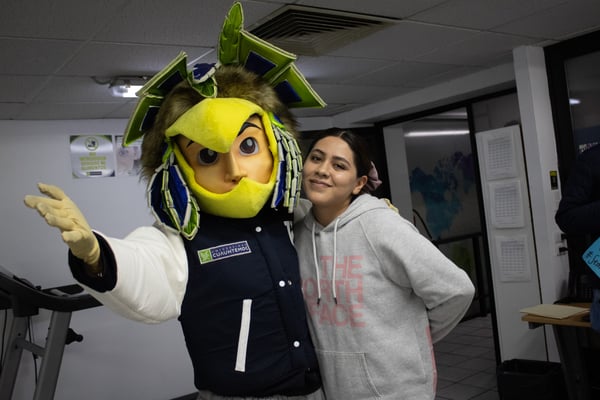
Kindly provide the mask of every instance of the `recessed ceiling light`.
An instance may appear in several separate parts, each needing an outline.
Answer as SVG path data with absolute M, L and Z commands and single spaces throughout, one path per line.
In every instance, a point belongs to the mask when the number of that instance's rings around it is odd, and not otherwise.
M 142 88 L 146 81 L 145 77 L 117 77 L 110 80 L 109 88 L 113 96 L 117 97 L 132 98 L 136 97 L 136 93 Z

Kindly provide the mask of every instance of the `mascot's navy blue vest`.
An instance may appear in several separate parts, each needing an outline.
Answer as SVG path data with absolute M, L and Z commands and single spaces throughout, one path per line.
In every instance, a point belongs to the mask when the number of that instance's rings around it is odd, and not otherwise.
M 192 241 L 184 240 L 189 266 L 189 277 L 180 317 L 187 346 L 193 364 L 196 388 L 225 396 L 249 396 L 258 397 L 278 394 L 290 396 L 308 394 L 321 387 L 317 360 L 308 330 L 301 288 L 297 256 L 284 223 L 287 214 L 278 215 L 273 209 L 265 208 L 257 217 L 248 219 L 222 218 L 202 213 L 200 217 L 200 229 Z

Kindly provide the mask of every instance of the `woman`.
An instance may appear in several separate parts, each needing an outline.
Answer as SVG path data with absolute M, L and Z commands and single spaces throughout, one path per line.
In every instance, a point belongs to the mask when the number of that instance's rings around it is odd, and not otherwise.
M 309 316 L 309 325 L 316 349 L 327 399 L 435 399 L 436 371 L 432 344 L 447 335 L 463 317 L 474 295 L 474 288 L 467 274 L 448 259 L 410 224 L 384 202 L 368 194 L 374 187 L 374 168 L 363 141 L 357 135 L 345 130 L 333 129 L 325 132 L 309 147 L 303 171 L 303 186 L 306 197 L 312 202 L 312 209 L 295 228 L 295 242 L 299 257 L 304 296 Z

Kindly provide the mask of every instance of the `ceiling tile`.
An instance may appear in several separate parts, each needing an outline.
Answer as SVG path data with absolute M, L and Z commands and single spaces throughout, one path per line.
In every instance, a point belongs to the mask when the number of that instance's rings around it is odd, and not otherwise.
M 94 82 L 91 77 L 53 77 L 47 81 L 45 85 L 35 98 L 35 102 L 42 103 L 59 102 L 63 103 L 72 102 L 103 102 L 124 103 L 127 99 L 120 99 L 112 96 L 107 84 L 102 85 Z
M 367 73 L 372 70 L 376 70 L 389 64 L 389 61 L 376 59 L 339 57 L 330 57 L 326 56 L 318 57 L 311 57 L 301 56 L 296 64 L 310 83 L 314 83 L 325 82 L 334 83 L 347 81 Z
M 25 104 L 11 103 L 4 103 L 0 102 L 0 120 L 8 120 L 17 119 L 21 111 L 25 108 Z
M 191 47 L 121 44 L 93 43 L 86 46 L 57 73 L 62 75 L 107 77 L 119 75 L 142 75 L 147 74 L 152 75 L 164 68 L 183 50 L 188 54 L 188 61 L 197 58 L 213 49 L 197 47 Z
M 91 1 L 71 0 L 33 1 L 11 0 L 3 0 L 0 16 L 0 36 L 4 35 L 16 37 L 42 37 L 56 39 L 88 40 L 118 12 L 128 0 L 99 0 Z
M 413 16 L 411 19 L 432 23 L 450 26 L 457 26 L 481 30 L 493 29 L 496 26 L 501 25 L 568 1 L 568 0 L 525 1 L 521 0 L 480 0 L 476 1 L 468 0 L 451 0 Z
M 345 103 L 341 104 L 333 103 L 328 103 L 325 108 L 310 108 L 292 109 L 292 113 L 296 118 L 309 117 L 324 117 L 333 116 L 340 113 L 352 110 L 353 108 L 361 106 L 363 104 L 351 103 Z
M 498 27 L 494 30 L 501 32 L 546 39 L 563 40 L 600 28 L 600 1 L 596 0 L 573 0 L 558 6 Z
M 104 118 L 115 109 L 115 105 L 110 103 L 33 103 L 28 106 L 26 110 L 22 111 L 19 115 L 19 119 L 36 120 L 59 120 L 82 119 L 91 119 Z
M 134 110 L 137 103 L 137 99 L 136 101 L 130 101 L 117 107 L 112 111 L 106 114 L 106 118 L 123 119 L 129 119 L 132 115 Z
M 509 35 L 492 33 L 482 33 L 468 39 L 459 43 L 455 43 L 430 53 L 417 58 L 417 60 L 425 62 L 470 66 L 485 66 L 491 59 L 495 59 L 500 54 L 510 51 L 514 48 L 523 45 L 527 45 L 535 42 L 534 39 Z
M 352 44 L 331 52 L 331 55 L 351 57 L 357 57 L 396 60 L 413 60 L 438 48 L 447 46 L 453 43 L 463 41 L 477 34 L 477 31 L 444 27 L 409 21 L 402 21 L 397 24 L 358 40 Z
M 383 86 L 388 85 L 410 87 L 420 87 L 415 85 L 415 81 L 422 80 L 431 75 L 439 74 L 445 71 L 449 68 L 454 69 L 458 67 L 439 64 L 404 61 L 395 63 L 375 71 L 373 71 L 361 76 L 359 80 L 362 84 Z
M 417 87 L 423 88 L 438 84 L 445 82 L 470 74 L 477 72 L 482 70 L 483 68 L 476 67 L 470 66 L 457 66 L 451 69 L 448 69 L 442 72 L 421 77 L 409 82 Z
M 215 46 L 225 16 L 230 6 L 228 2 L 217 1 L 177 0 L 177 7 L 171 2 L 159 0 L 135 0 L 129 2 L 94 38 L 98 41 L 109 41 L 115 43 L 151 43 L 159 45 L 208 46 Z M 222 18 L 206 18 L 205 15 L 222 15 Z
M 396 89 L 392 87 L 375 86 L 361 85 L 362 84 L 343 85 L 315 84 L 313 87 L 327 103 L 355 103 L 366 104 L 386 98 L 397 93 Z
M 44 76 L 32 76 L 20 75 L 16 76 L 12 75 L 0 75 L 0 86 L 3 90 L 0 90 L 0 103 L 25 103 L 31 101 L 41 89 L 48 78 Z
M 215 47 L 218 42 L 220 32 L 231 3 L 219 1 L 177 0 L 177 7 L 173 7 L 174 3 L 161 0 L 135 0 L 128 2 L 126 7 L 107 24 L 105 28 L 95 36 L 95 40 L 119 43 L 150 43 L 160 45 Z M 274 11 L 282 5 L 257 2 L 244 2 L 244 26 L 247 28 L 257 20 Z
M 40 75 L 51 74 L 61 67 L 81 45 L 81 42 L 61 40 L 19 39 L 9 38 L 0 38 L 0 52 L 3 62 L 0 63 L 0 74 L 31 75 Z

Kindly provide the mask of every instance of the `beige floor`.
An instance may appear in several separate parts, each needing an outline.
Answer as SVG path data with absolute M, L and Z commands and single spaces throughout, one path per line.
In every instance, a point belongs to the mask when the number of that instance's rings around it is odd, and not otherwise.
M 438 389 L 436 400 L 499 400 L 496 377 L 496 361 L 494 349 L 493 333 L 490 315 L 486 317 L 479 317 L 461 323 L 445 338 L 434 345 L 436 359 L 438 371 Z

